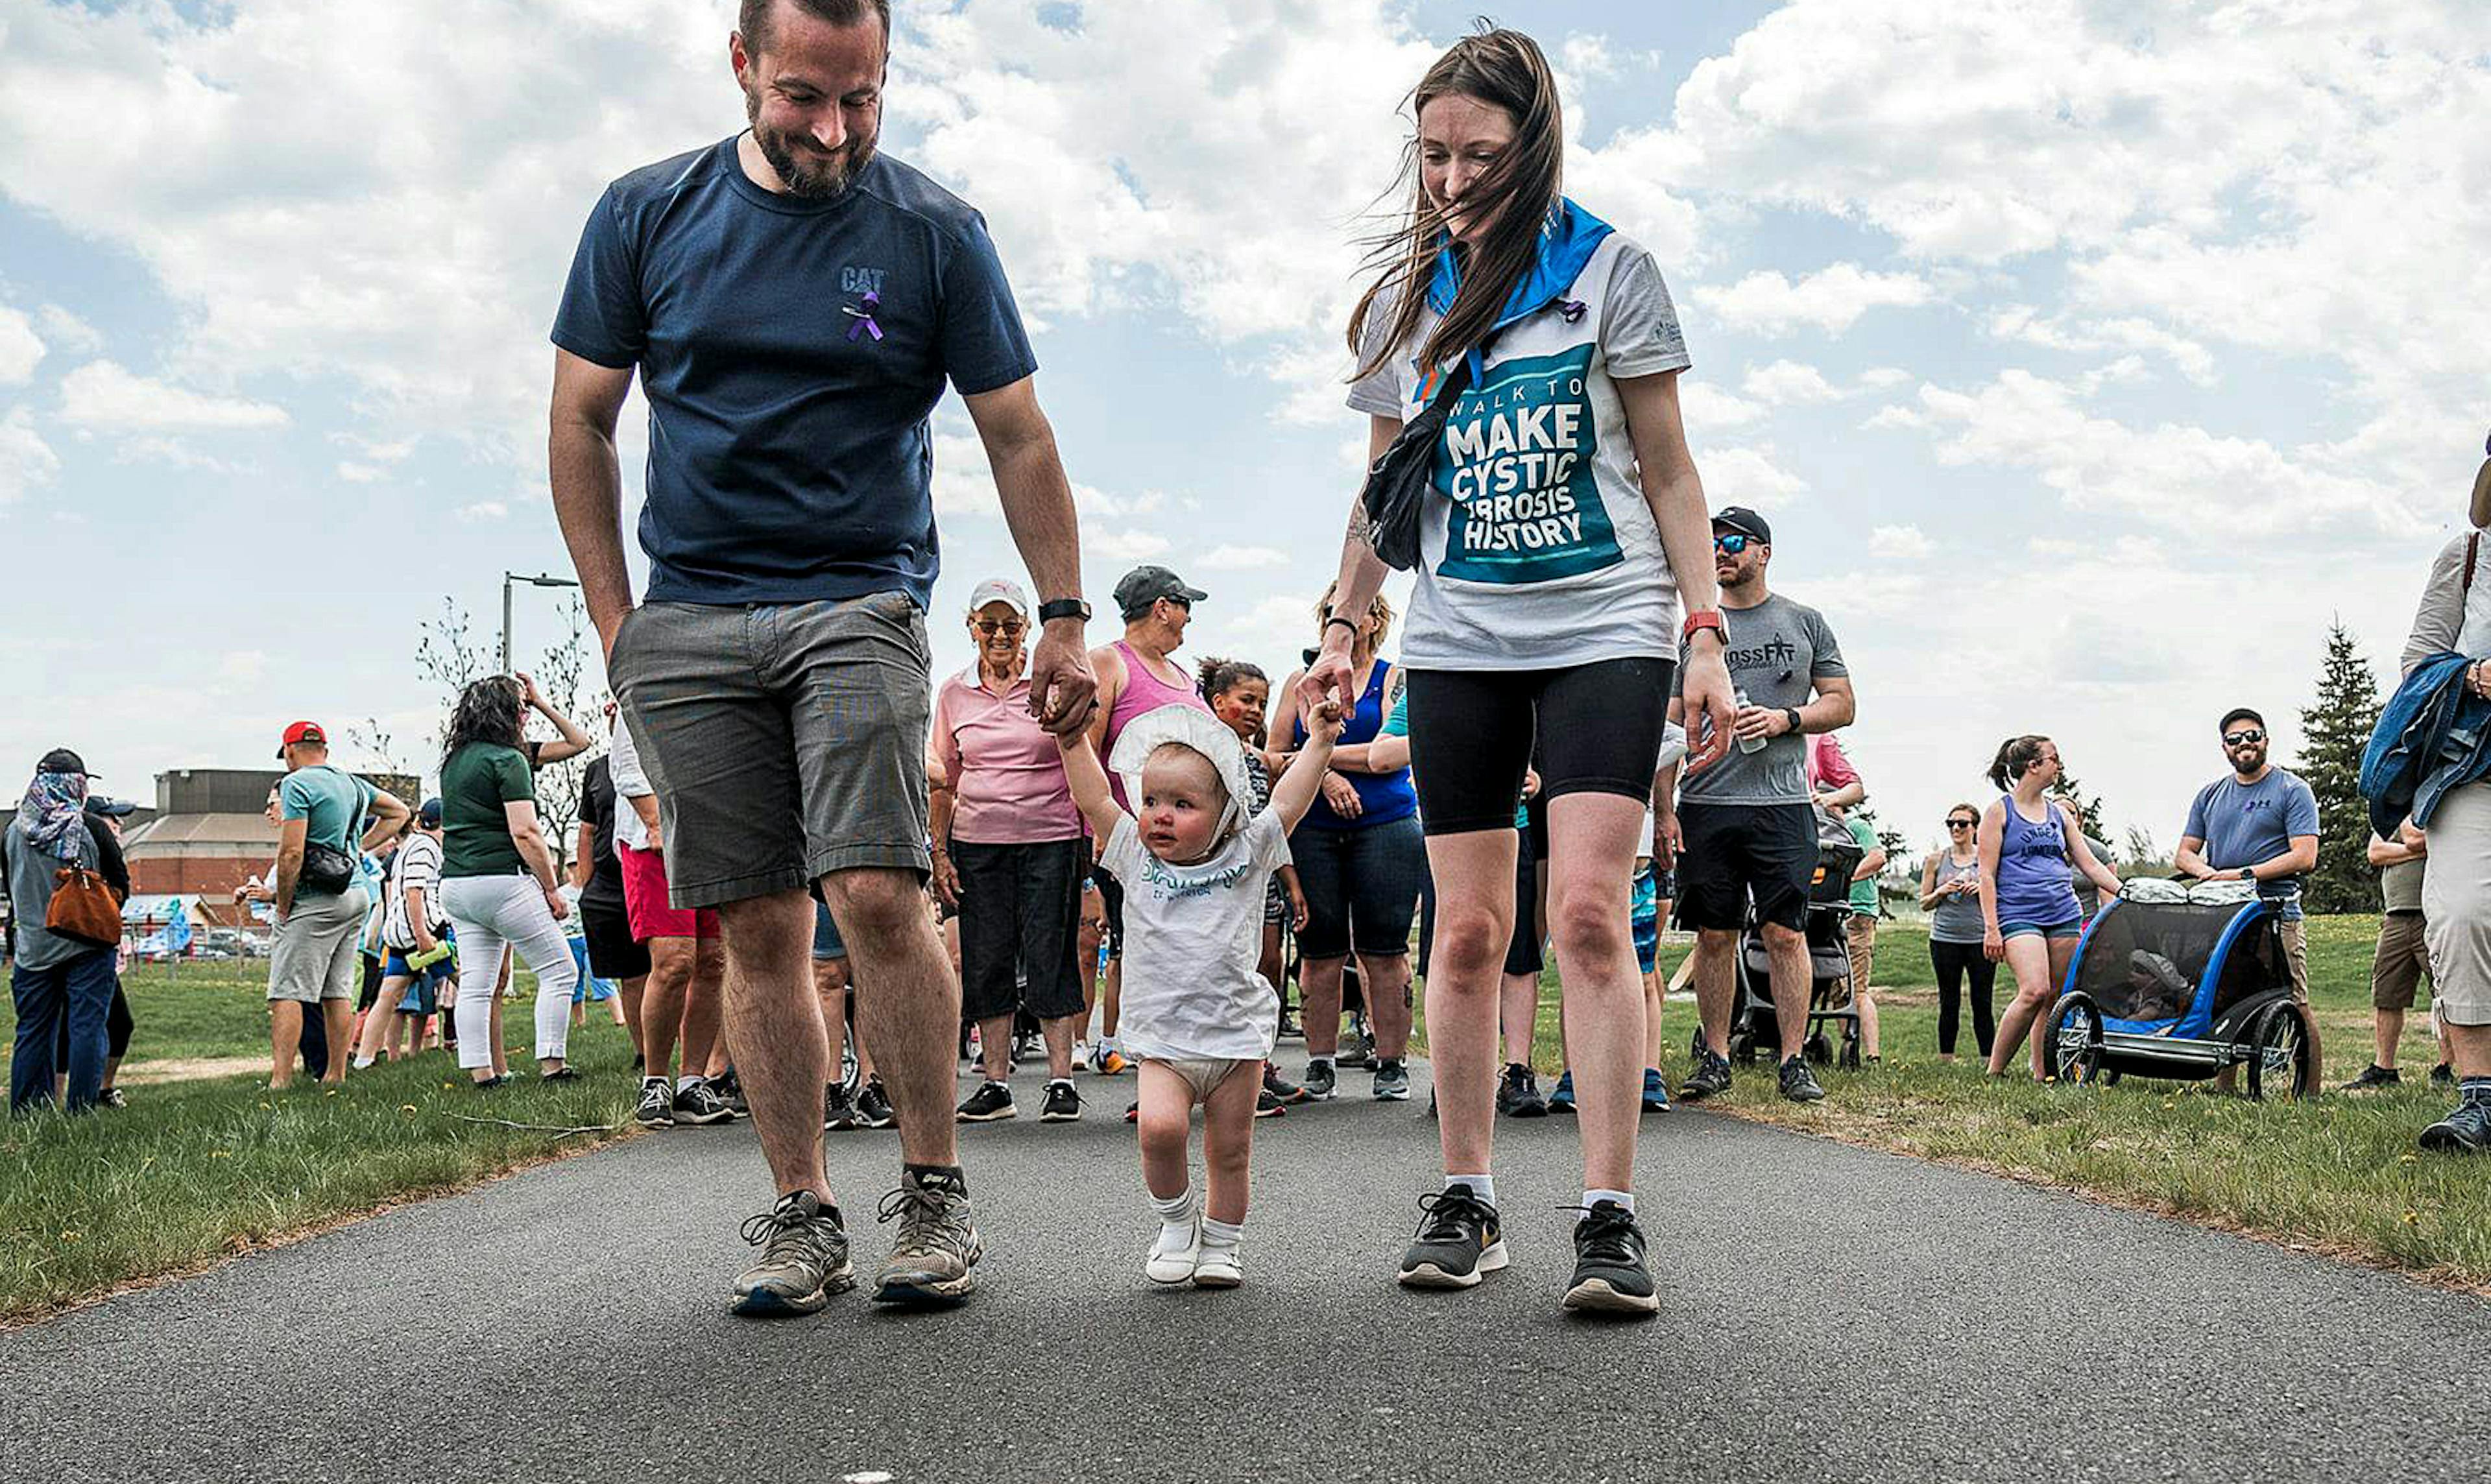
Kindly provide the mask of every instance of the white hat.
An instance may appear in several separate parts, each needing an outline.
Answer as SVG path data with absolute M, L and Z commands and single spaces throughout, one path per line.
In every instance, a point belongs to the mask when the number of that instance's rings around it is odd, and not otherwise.
M 1003 602 L 1024 618 L 1028 616 L 1030 609 L 1025 594 L 1018 585 L 1007 579 L 992 578 L 980 583 L 970 596 L 969 612 L 975 613 L 994 602 Z
M 1148 759 L 1158 747 L 1172 742 L 1187 746 L 1211 760 L 1230 797 L 1217 832 L 1222 839 L 1242 824 L 1253 794 L 1242 745 L 1233 730 L 1205 709 L 1173 703 L 1140 714 L 1125 725 L 1113 748 L 1110 768 L 1125 778 L 1128 798 L 1137 801 L 1141 796 L 1141 773 Z

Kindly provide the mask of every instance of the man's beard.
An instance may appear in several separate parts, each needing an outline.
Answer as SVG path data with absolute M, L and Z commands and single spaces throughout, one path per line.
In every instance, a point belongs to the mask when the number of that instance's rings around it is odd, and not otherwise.
M 790 193 L 806 198 L 837 197 L 865 168 L 874 154 L 876 138 L 852 136 L 836 153 L 827 155 L 812 146 L 796 144 L 790 136 L 771 130 L 758 122 L 759 99 L 747 91 L 747 115 L 757 146 Z

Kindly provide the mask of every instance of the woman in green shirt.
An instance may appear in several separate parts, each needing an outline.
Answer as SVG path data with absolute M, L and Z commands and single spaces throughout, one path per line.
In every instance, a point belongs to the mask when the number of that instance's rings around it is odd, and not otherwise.
M 443 843 L 442 903 L 454 925 L 460 953 L 460 978 L 456 1008 L 460 1064 L 481 1088 L 498 1087 L 509 1080 L 501 1031 L 501 1001 L 496 991 L 505 944 L 512 945 L 538 977 L 536 1053 L 547 1080 L 567 1080 L 578 1075 L 566 1064 L 570 1008 L 577 969 L 558 921 L 570 912 L 535 807 L 533 773 L 523 741 L 524 691 L 513 678 L 495 676 L 472 684 L 461 693 L 452 718 L 442 763 Z

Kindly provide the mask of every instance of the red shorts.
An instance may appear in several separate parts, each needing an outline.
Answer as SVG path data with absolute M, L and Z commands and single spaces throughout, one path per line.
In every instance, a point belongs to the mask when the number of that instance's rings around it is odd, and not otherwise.
M 681 910 L 670 906 L 663 853 L 636 850 L 617 842 L 616 851 L 622 869 L 628 926 L 633 939 L 643 943 L 660 937 L 715 939 L 721 935 L 716 910 Z

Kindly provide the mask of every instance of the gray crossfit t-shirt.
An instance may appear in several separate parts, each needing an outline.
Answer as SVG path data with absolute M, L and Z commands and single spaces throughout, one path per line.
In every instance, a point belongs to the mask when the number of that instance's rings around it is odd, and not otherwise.
M 1819 612 L 1776 594 L 1751 608 L 1722 610 L 1727 636 L 1726 660 L 1731 679 L 1753 705 L 1773 709 L 1802 707 L 1812 698 L 1814 680 L 1848 675 L 1833 633 Z M 1751 805 L 1805 803 L 1812 798 L 1806 771 L 1806 738 L 1794 733 L 1769 739 L 1763 750 L 1747 754 L 1733 744 L 1718 762 L 1685 779 L 1680 793 L 1684 801 Z M 1672 694 L 1683 694 L 1684 653 Z

